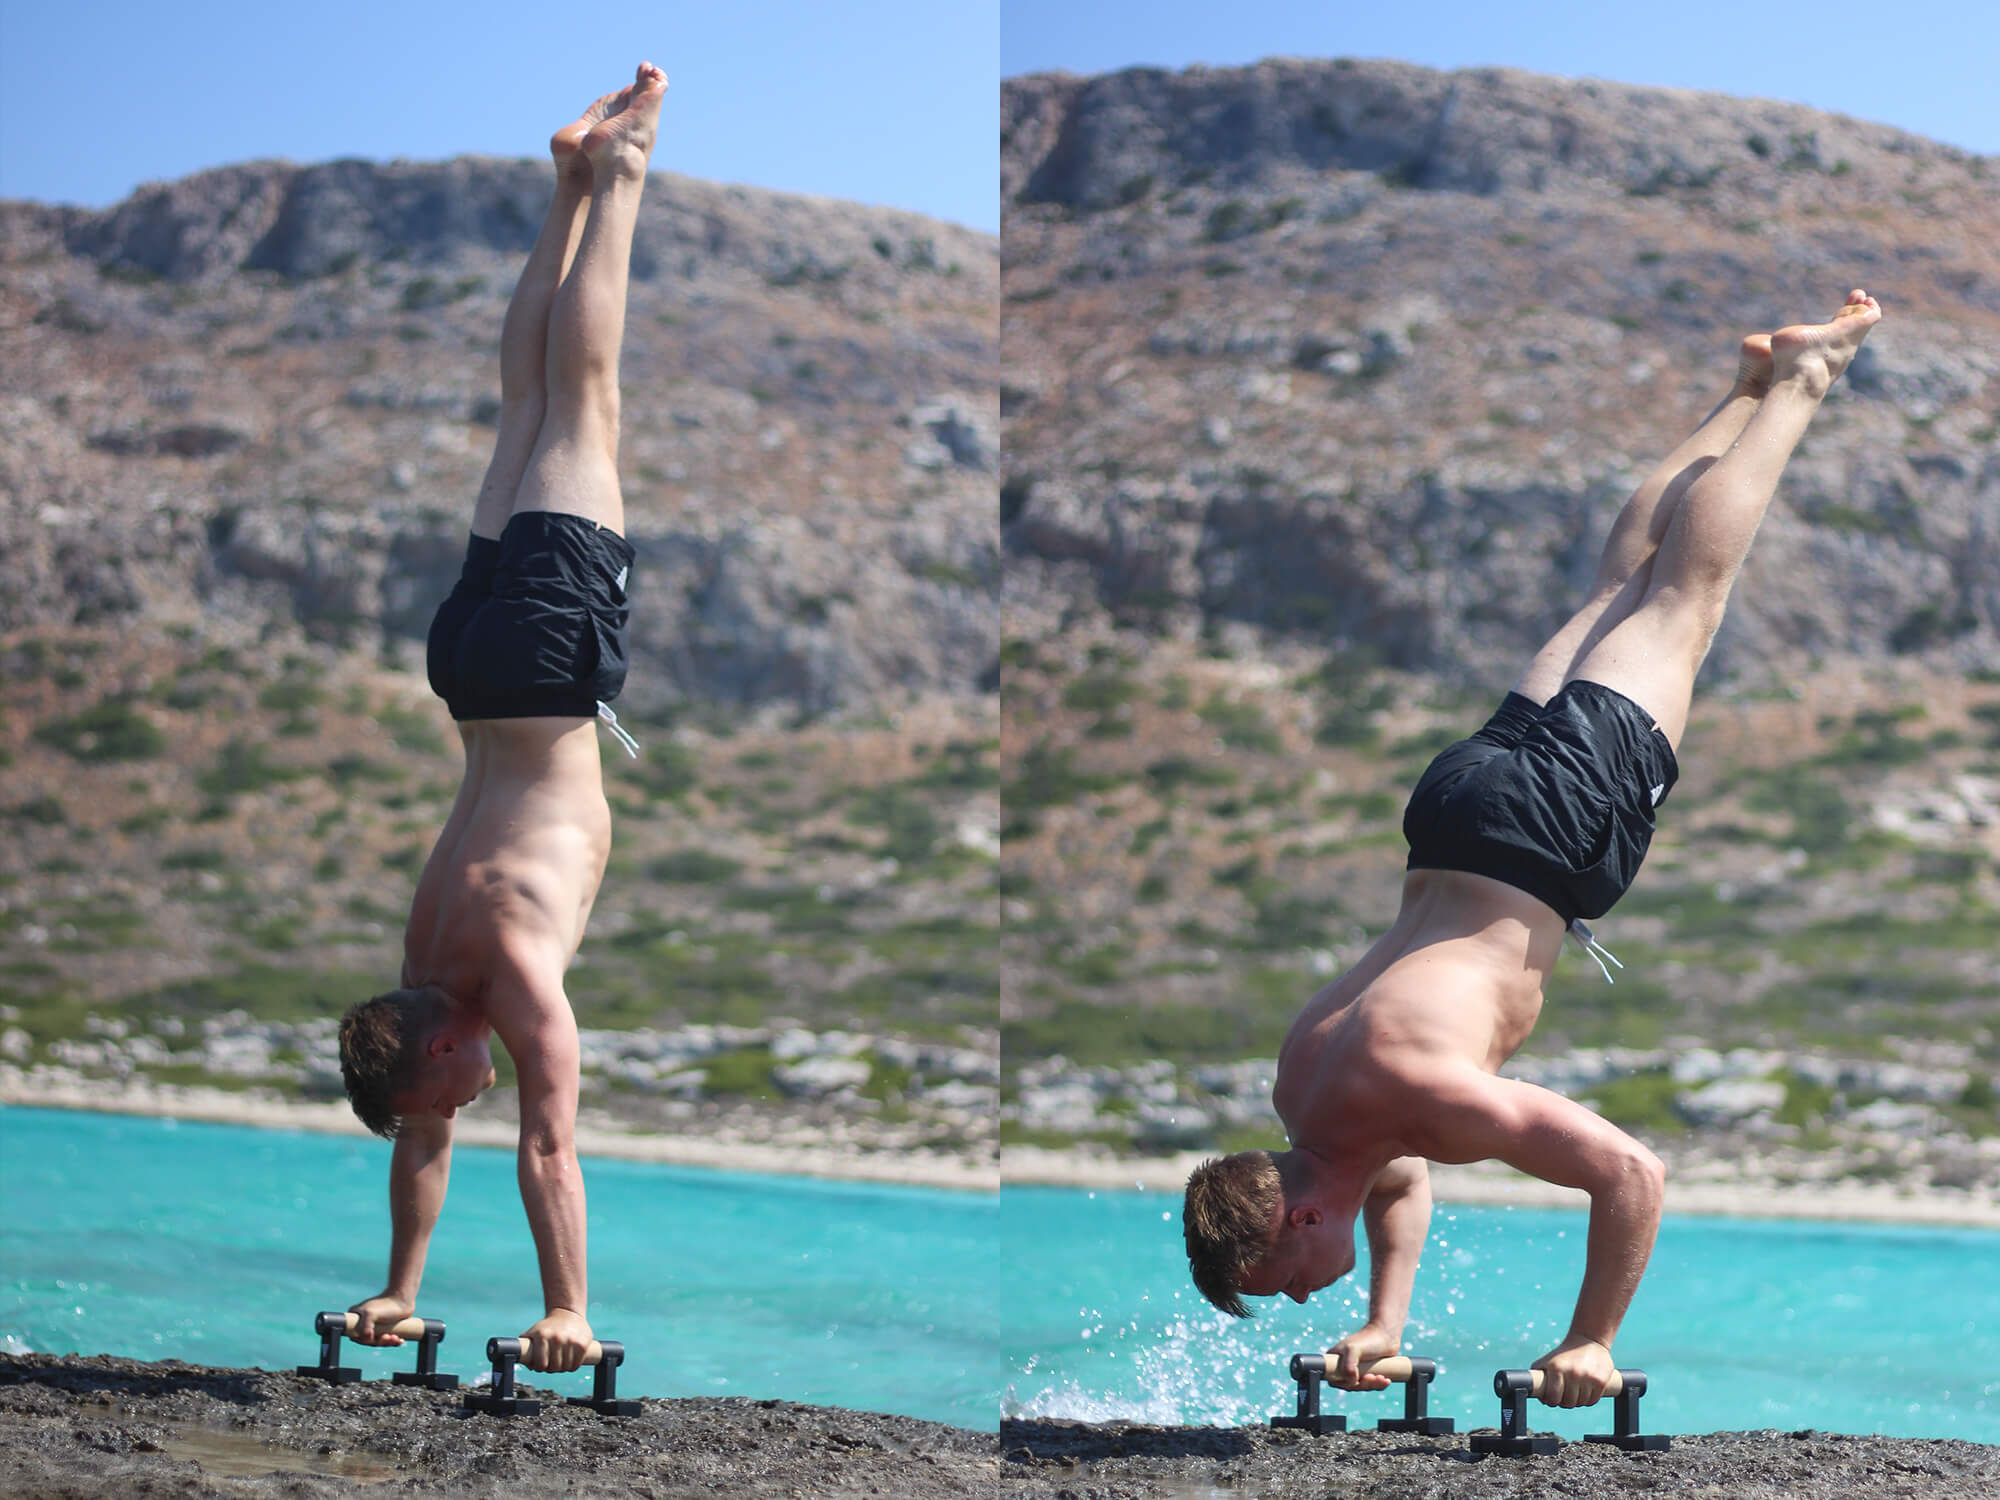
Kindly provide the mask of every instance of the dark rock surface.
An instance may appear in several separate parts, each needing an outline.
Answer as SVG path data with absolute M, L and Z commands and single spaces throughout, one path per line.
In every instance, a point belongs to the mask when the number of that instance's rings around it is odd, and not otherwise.
M 899 1417 L 744 1398 L 645 1400 L 640 1417 L 614 1420 L 564 1405 L 508 1420 L 464 1413 L 458 1393 L 429 1393 L 378 1382 L 335 1387 L 287 1374 L 97 1357 L 0 1356 L 0 1493 L 50 1500 L 98 1500 L 102 1497 L 285 1495 L 307 1500 L 352 1494 L 516 1497 L 560 1492 L 581 1497 L 767 1495 L 1055 1500 L 1212 1500 L 1216 1497 L 1378 1497 L 1383 1500 L 1565 1495 L 1821 1500 L 1855 1495 L 1966 1499 L 2000 1489 L 2000 1449 L 1971 1442 L 1768 1432 L 1676 1436 L 1668 1453 L 1633 1454 L 1577 1442 L 1546 1458 L 1473 1460 L 1463 1437 L 1413 1438 L 1364 1431 L 1325 1439 L 1266 1428 L 1215 1429 L 1008 1420 L 992 1435 Z M 542 1395 L 581 1392 L 583 1377 L 556 1377 Z
M 997 1468 L 993 1436 L 909 1418 L 750 1399 L 645 1400 L 641 1416 L 619 1420 L 559 1404 L 510 1420 L 466 1413 L 459 1393 L 422 1391 L 378 1381 L 336 1387 L 288 1374 L 98 1357 L 0 1356 L 0 1493 L 46 1500 L 84 1500 L 89 1497 L 282 1495 L 307 1500 L 353 1494 L 460 1496 L 516 1500 L 559 1493 L 581 1497 L 760 1495 L 965 1497 L 993 1495 Z M 544 1397 L 587 1393 L 588 1376 L 545 1377 Z
M 1630 1454 L 1605 1445 L 1568 1442 L 1556 1454 L 1523 1458 L 1474 1457 L 1464 1435 L 1429 1438 L 1361 1431 L 1324 1437 L 1262 1427 L 1227 1430 L 1011 1421 L 1000 1425 L 1001 1464 L 1010 1481 L 1000 1494 L 1123 1500 L 1127 1497 L 1229 1500 L 1498 1500 L 1502 1497 L 1612 1497 L 1669 1495 L 1708 1500 L 1830 1500 L 1840 1496 L 1968 1498 L 2000 1491 L 2000 1448 L 1970 1442 L 1764 1431 L 1675 1437 L 1668 1452 Z

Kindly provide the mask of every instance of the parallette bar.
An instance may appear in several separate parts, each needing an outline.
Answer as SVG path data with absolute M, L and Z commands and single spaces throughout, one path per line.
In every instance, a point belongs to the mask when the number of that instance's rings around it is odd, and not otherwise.
M 464 1404 L 467 1409 L 498 1416 L 531 1415 L 538 1413 L 542 1404 L 538 1399 L 521 1397 L 516 1393 L 516 1375 L 525 1342 L 518 1337 L 494 1337 L 487 1342 L 488 1355 L 492 1362 L 491 1386 L 484 1392 L 468 1392 Z M 640 1401 L 619 1398 L 616 1391 L 616 1373 L 626 1354 L 622 1343 L 608 1341 L 592 1341 L 587 1347 L 580 1365 L 594 1367 L 592 1396 L 568 1398 L 568 1404 L 586 1406 L 609 1416 L 636 1416 L 642 1412 Z
M 416 1370 L 396 1372 L 391 1378 L 394 1384 L 419 1386 L 435 1390 L 455 1389 L 459 1377 L 437 1372 L 436 1351 L 447 1331 L 442 1320 L 412 1316 L 380 1330 L 416 1344 Z M 318 1365 L 296 1367 L 297 1374 L 337 1384 L 354 1383 L 363 1380 L 360 1368 L 340 1366 L 338 1357 L 341 1338 L 352 1335 L 361 1322 L 357 1313 L 328 1310 L 317 1313 L 313 1326 L 322 1343 Z
M 1362 1363 L 1359 1373 L 1377 1375 L 1405 1386 L 1405 1409 L 1403 1417 L 1379 1420 L 1376 1430 L 1439 1435 L 1455 1431 L 1453 1418 L 1431 1416 L 1427 1409 L 1428 1390 L 1439 1368 L 1434 1360 L 1399 1355 Z M 1319 1388 L 1338 1364 L 1331 1351 L 1325 1354 L 1294 1354 L 1289 1367 L 1292 1378 L 1298 1382 L 1296 1413 L 1271 1417 L 1270 1426 L 1298 1428 L 1322 1435 L 1347 1431 L 1346 1415 L 1321 1411 Z
M 1499 1434 L 1474 1433 L 1470 1442 L 1474 1454 L 1526 1455 L 1554 1453 L 1562 1442 L 1554 1434 L 1529 1432 L 1526 1401 L 1542 1392 L 1543 1370 L 1503 1369 L 1494 1376 L 1494 1388 L 1502 1403 Z M 1628 1451 L 1663 1451 L 1671 1447 L 1668 1435 L 1642 1433 L 1639 1424 L 1639 1402 L 1649 1386 L 1645 1371 L 1637 1369 L 1614 1370 L 1602 1393 L 1614 1398 L 1614 1433 L 1588 1435 L 1585 1441 L 1613 1444 Z

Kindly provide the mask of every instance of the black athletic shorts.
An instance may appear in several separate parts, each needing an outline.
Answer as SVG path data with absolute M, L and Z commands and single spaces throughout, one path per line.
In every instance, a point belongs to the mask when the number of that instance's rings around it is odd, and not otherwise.
M 1407 866 L 1462 871 L 1487 876 L 1524 890 L 1554 908 L 1565 922 L 1601 916 L 1621 898 L 1636 876 L 1654 831 L 1654 811 L 1678 778 L 1677 761 L 1664 734 L 1638 704 L 1602 684 L 1573 679 L 1545 707 L 1511 691 L 1486 726 L 1438 755 L 1421 777 L 1405 811 L 1403 825 L 1411 850 Z
M 472 536 L 459 580 L 434 617 L 427 640 L 427 677 L 456 720 L 557 716 L 594 717 L 620 693 L 627 673 L 629 616 L 626 586 L 635 552 L 625 537 L 588 519 L 565 513 L 528 511 L 512 515 L 498 540 Z

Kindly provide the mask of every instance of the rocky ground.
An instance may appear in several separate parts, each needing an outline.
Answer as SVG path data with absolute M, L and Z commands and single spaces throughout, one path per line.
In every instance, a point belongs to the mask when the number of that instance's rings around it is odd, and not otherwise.
M 585 1497 L 755 1495 L 970 1497 L 992 1495 L 997 1471 L 993 1436 L 901 1417 L 746 1399 L 644 1400 L 640 1417 L 616 1420 L 560 1405 L 510 1420 L 464 1412 L 459 1394 L 402 1389 L 380 1381 L 336 1387 L 291 1375 L 117 1359 L 0 1356 L 0 1492 L 46 1500 L 137 1495 L 337 1497 L 365 1486 L 373 1493 L 476 1497 L 564 1494 Z M 567 1377 L 540 1389 L 545 1396 L 587 1393 L 588 1377 Z
M 342 1496 L 364 1487 L 376 1494 L 493 1497 L 560 1492 L 581 1497 L 757 1495 L 1065 1500 L 1210 1500 L 1214 1497 L 1366 1496 L 1389 1500 L 1587 1493 L 1610 1497 L 1673 1494 L 1802 1500 L 1854 1495 L 1964 1498 L 2000 1484 L 2000 1450 L 1974 1443 L 1773 1432 L 1678 1435 L 1667 1453 L 1632 1454 L 1576 1442 L 1549 1457 L 1472 1459 L 1464 1437 L 1412 1438 L 1368 1432 L 1321 1438 L 1261 1427 L 1225 1430 L 1006 1421 L 996 1436 L 898 1417 L 751 1399 L 642 1400 L 641 1416 L 616 1420 L 566 1406 L 507 1420 L 464 1413 L 459 1395 L 402 1389 L 381 1382 L 335 1387 L 285 1374 L 95 1357 L 0 1356 L 0 1490 L 44 1500 L 94 1500 L 115 1496 Z M 548 1382 L 543 1394 L 568 1394 L 568 1383 Z
M 1322 1497 L 1326 1500 L 1471 1500 L 1559 1495 L 1616 1497 L 1670 1494 L 1709 1500 L 1833 1500 L 1840 1496 L 1961 1498 L 2000 1484 L 2000 1448 L 1954 1440 L 1912 1440 L 1774 1431 L 1675 1436 L 1668 1452 L 1632 1453 L 1576 1441 L 1547 1456 L 1475 1458 L 1463 1435 L 1430 1438 L 1365 1432 L 1323 1437 L 1267 1428 L 1217 1430 L 1037 1421 L 1001 1424 L 1002 1467 L 1011 1483 L 999 1493 L 1104 1500 Z

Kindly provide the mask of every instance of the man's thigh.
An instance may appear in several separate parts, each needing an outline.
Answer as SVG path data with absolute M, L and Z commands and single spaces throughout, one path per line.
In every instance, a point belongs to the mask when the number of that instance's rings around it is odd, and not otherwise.
M 1676 750 L 1685 731 L 1695 679 L 1713 633 L 1702 611 L 1655 596 L 1607 633 L 1576 664 L 1568 677 L 1599 683 L 1626 696 L 1646 710 Z

